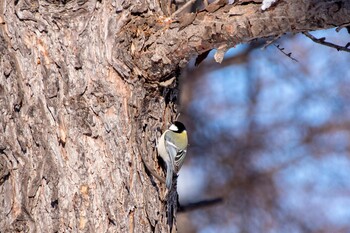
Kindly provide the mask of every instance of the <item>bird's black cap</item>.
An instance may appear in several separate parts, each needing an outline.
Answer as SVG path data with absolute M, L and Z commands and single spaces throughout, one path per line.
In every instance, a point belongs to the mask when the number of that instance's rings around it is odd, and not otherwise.
M 179 132 L 180 133 L 186 130 L 186 129 L 183 123 L 179 122 L 180 121 L 175 121 L 170 127 L 169 129 L 175 132 Z

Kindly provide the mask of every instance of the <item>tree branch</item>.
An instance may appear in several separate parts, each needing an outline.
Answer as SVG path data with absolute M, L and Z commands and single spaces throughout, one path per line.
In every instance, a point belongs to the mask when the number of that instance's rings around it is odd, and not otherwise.
M 304 32 L 303 34 L 307 37 L 309 38 L 316 43 L 320 44 L 333 48 L 337 49 L 339 51 L 343 51 L 350 52 L 350 49 L 348 48 L 350 44 L 349 42 L 346 46 L 341 46 L 328 42 L 325 41 L 326 38 L 317 38 L 312 35 L 308 32 Z
M 350 23 L 350 1 L 345 0 L 339 1 L 324 1 L 312 0 L 308 1 L 300 0 L 291 1 L 281 0 L 272 8 L 262 12 L 260 4 L 247 3 L 243 5 L 221 5 L 217 7 L 209 5 L 206 9 L 215 9 L 212 11 L 204 10 L 197 12 L 193 18 L 183 29 L 178 28 L 182 21 L 188 18 L 187 14 L 182 15 L 178 19 L 164 22 L 157 18 L 151 17 L 146 18 L 140 17 L 130 21 L 124 31 L 116 37 L 125 39 L 124 43 L 134 45 L 132 57 L 130 52 L 120 53 L 126 47 L 117 42 L 114 50 L 114 58 L 124 61 L 130 72 L 146 78 L 147 82 L 155 82 L 172 77 L 172 73 L 180 67 L 184 67 L 192 57 L 211 49 L 225 45 L 232 47 L 241 43 L 251 42 L 256 39 L 282 35 L 288 32 L 295 33 L 346 25 Z M 143 28 L 142 32 L 136 28 Z M 148 29 L 143 25 L 149 25 Z
M 298 62 L 298 60 L 296 60 L 296 59 L 292 57 L 292 53 L 291 52 L 287 53 L 285 52 L 283 47 L 282 47 L 278 44 L 274 44 L 275 47 L 282 53 L 286 56 L 290 58 L 292 60 L 296 62 Z
M 178 209 L 178 212 L 186 212 L 202 208 L 214 205 L 222 202 L 223 200 L 223 198 L 219 197 L 217 198 L 210 199 L 199 201 L 194 203 L 190 203 L 185 205 L 180 205 Z

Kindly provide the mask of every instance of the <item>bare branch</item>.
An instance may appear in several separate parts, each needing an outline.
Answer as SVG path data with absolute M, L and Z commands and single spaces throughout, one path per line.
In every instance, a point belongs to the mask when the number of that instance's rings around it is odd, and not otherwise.
M 287 53 L 285 52 L 283 47 L 282 47 L 278 44 L 274 44 L 274 45 L 278 50 L 291 59 L 296 62 L 298 62 L 298 60 L 296 60 L 296 59 L 292 57 L 292 53 L 291 52 Z
M 269 46 L 276 41 L 281 38 L 281 35 L 277 36 L 276 36 L 271 39 L 272 40 L 267 40 L 265 44 L 262 48 L 263 49 L 265 49 Z
M 210 199 L 199 201 L 197 202 L 179 206 L 178 211 L 179 212 L 185 212 L 202 208 L 214 205 L 222 202 L 223 200 L 224 199 L 220 197 L 218 198 Z
M 341 46 L 328 42 L 325 41 L 326 38 L 322 37 L 323 38 L 317 38 L 312 35 L 308 32 L 303 32 L 304 35 L 309 38 L 316 43 L 320 44 L 333 48 L 337 49 L 339 51 L 343 51 L 350 52 L 350 49 L 348 48 L 350 44 L 348 42 L 346 46 Z

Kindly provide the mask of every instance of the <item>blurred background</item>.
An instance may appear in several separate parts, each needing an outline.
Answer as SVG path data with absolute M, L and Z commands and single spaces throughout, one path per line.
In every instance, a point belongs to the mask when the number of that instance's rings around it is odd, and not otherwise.
M 181 86 L 181 119 L 188 127 L 190 144 L 185 164 L 179 173 L 178 186 L 180 201 L 182 206 L 208 199 L 222 197 L 222 201 L 213 205 L 189 209 L 178 214 L 178 233 L 236 233 L 283 232 L 294 233 L 305 232 L 350 233 L 350 53 L 344 52 L 315 43 L 302 34 L 285 36 L 263 49 L 266 41 L 259 40 L 249 44 L 240 45 L 228 51 L 222 64 L 215 63 L 213 57 L 214 51 L 196 68 L 193 61 L 182 73 Z M 310 33 L 318 38 L 325 37 L 327 41 L 343 46 L 349 42 L 350 35 L 345 28 L 338 32 L 332 29 Z M 280 52 L 281 48 L 292 56 L 296 61 Z

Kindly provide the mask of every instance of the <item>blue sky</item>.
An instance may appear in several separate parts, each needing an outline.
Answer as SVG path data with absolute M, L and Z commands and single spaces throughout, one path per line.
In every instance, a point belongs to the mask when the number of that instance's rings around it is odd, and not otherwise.
M 249 99 L 247 95 L 253 83 L 259 88 L 258 101 L 254 110 L 254 119 L 258 127 L 265 129 L 271 128 L 271 132 L 265 130 L 267 150 L 256 152 L 254 162 L 257 169 L 265 170 L 274 169 L 289 163 L 289 165 L 276 171 L 275 182 L 281 193 L 280 207 L 301 220 L 320 227 L 333 225 L 350 229 L 350 156 L 350 133 L 346 128 L 342 129 L 342 125 L 350 121 L 349 103 L 350 99 L 350 74 L 349 70 L 350 54 L 316 44 L 302 34 L 277 42 L 299 62 L 294 62 L 271 45 L 266 50 L 258 49 L 252 53 L 250 63 L 243 65 L 234 65 L 206 74 L 194 90 L 195 96 L 188 108 L 188 112 L 206 119 L 206 125 L 199 131 L 193 132 L 192 139 L 195 145 L 228 131 L 234 139 L 246 134 L 246 117 L 249 110 Z M 197 161 L 200 157 L 190 158 L 180 172 L 178 188 L 180 199 L 183 203 L 197 200 L 205 196 L 205 187 L 208 180 L 207 163 L 211 163 L 210 154 L 215 152 L 215 147 L 208 152 L 208 157 L 203 157 L 201 161 Z M 311 33 L 317 37 L 326 37 L 328 41 L 343 45 L 349 42 L 349 34 L 343 29 L 338 33 L 333 29 Z M 215 232 L 236 232 L 237 228 L 233 220 L 231 224 L 208 224 L 199 231 L 204 233 Z M 320 128 L 329 124 L 335 124 L 334 132 L 320 133 L 313 138 L 310 144 L 303 145 L 306 129 Z M 247 45 L 241 45 L 229 51 L 225 56 L 229 57 L 239 52 Z M 305 215 L 308 209 L 315 210 Z M 191 156 L 191 146 L 187 155 Z M 282 124 L 276 128 L 275 124 Z

